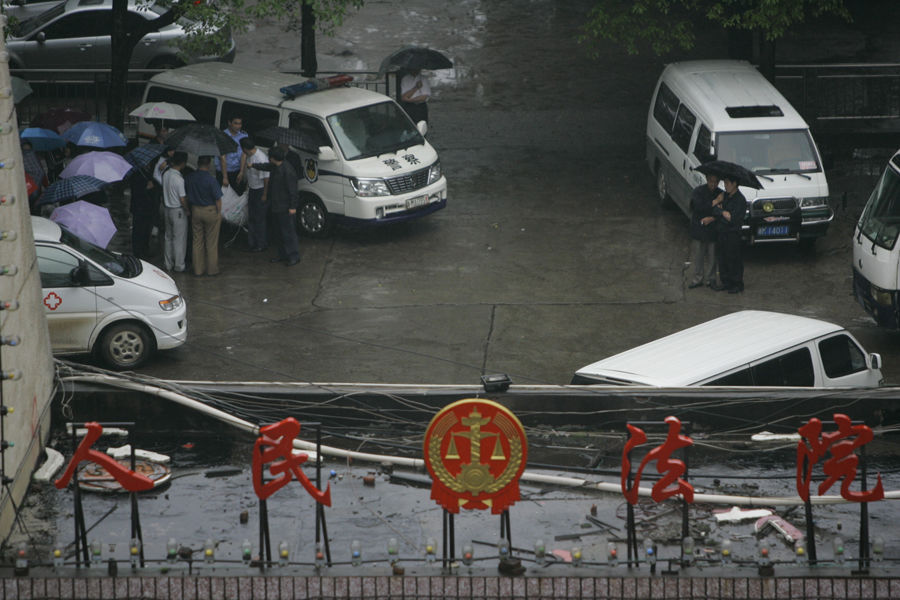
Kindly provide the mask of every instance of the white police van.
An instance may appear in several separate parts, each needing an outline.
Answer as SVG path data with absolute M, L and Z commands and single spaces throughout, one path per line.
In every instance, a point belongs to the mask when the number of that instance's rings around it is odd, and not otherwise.
M 795 241 L 810 243 L 825 234 L 834 215 L 828 204 L 829 192 L 821 157 L 805 121 L 781 94 L 749 62 L 729 60 L 706 60 L 668 64 L 657 82 L 648 114 L 646 132 L 646 160 L 656 179 L 657 191 L 661 202 L 673 201 L 685 214 L 690 215 L 690 196 L 693 188 L 705 182 L 705 176 L 694 169 L 704 162 L 714 159 L 737 163 L 754 172 L 762 182 L 763 189 L 740 188 L 748 202 L 742 236 L 750 243 Z
M 53 221 L 33 215 L 31 219 L 42 289 L 42 299 L 48 324 L 52 349 L 55 354 L 92 353 L 110 367 L 121 370 L 139 367 L 155 350 L 170 349 L 183 344 L 187 337 L 186 305 L 171 277 L 157 267 L 131 256 L 110 252 L 76 236 Z
M 853 243 L 853 291 L 857 300 L 881 327 L 890 330 L 900 330 L 900 245 L 897 240 L 900 235 L 900 150 L 889 161 L 885 170 L 871 195 L 855 228 Z
M 418 218 L 444 208 L 447 201 L 447 186 L 436 151 L 425 138 L 426 123 L 414 124 L 395 101 L 382 94 L 352 86 L 333 87 L 290 97 L 279 90 L 298 84 L 298 76 L 238 67 L 223 63 L 214 62 L 191 65 L 157 74 L 149 81 L 144 94 L 144 102 L 163 101 L 182 105 L 200 122 L 215 124 L 224 130 L 231 117 L 241 117 L 245 130 L 261 148 L 271 146 L 274 141 L 260 136 L 274 127 L 285 127 L 296 133 L 297 141 L 293 146 L 300 155 L 298 226 L 304 234 L 324 237 L 338 220 L 355 225 L 380 225 Z M 142 134 L 152 135 L 152 127 L 145 121 L 140 124 Z

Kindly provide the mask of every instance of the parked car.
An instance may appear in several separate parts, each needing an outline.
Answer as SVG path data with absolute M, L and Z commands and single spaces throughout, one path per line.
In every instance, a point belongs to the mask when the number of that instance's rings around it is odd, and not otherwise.
M 60 69 L 69 68 L 92 69 L 106 69 L 110 67 L 111 57 L 112 0 L 66 0 L 33 17 L 12 25 L 7 42 L 10 68 L 37 69 Z M 184 27 L 187 23 L 182 20 L 145 35 L 133 50 L 130 68 L 173 68 L 184 64 L 178 53 L 177 41 L 187 35 Z M 154 4 L 142 4 L 131 1 L 129 5 L 125 27 L 131 27 L 144 20 L 151 20 L 166 12 L 167 8 Z M 235 48 L 233 38 L 227 51 L 223 56 L 195 58 L 193 63 L 211 60 L 234 61 Z
M 93 353 L 97 358 L 114 369 L 132 369 L 142 364 L 158 349 L 174 348 L 184 343 L 187 337 L 186 305 L 174 281 L 157 267 L 131 256 L 110 252 L 76 236 L 53 221 L 39 217 L 32 217 L 32 227 L 42 288 L 42 297 L 54 354 Z
M 673 387 L 715 386 L 802 387 L 878 387 L 882 382 L 880 354 L 867 354 L 852 335 L 839 325 L 811 318 L 767 311 L 745 310 L 714 319 L 583 367 L 575 372 L 572 385 L 627 385 Z

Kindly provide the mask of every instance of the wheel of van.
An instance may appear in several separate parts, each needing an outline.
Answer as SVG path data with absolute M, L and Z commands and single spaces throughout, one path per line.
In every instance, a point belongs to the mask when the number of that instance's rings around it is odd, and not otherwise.
M 103 332 L 95 348 L 95 353 L 106 365 L 116 370 L 122 370 L 135 368 L 143 364 L 154 350 L 150 335 L 142 324 L 131 322 L 126 322 L 113 325 Z
M 301 197 L 296 216 L 297 224 L 301 233 L 311 237 L 324 237 L 330 232 L 332 220 L 330 216 L 322 203 L 317 197 L 306 195 Z
M 670 198 L 668 192 L 668 179 L 664 169 L 661 165 L 657 165 L 656 184 L 659 202 L 664 207 L 668 205 L 670 201 Z

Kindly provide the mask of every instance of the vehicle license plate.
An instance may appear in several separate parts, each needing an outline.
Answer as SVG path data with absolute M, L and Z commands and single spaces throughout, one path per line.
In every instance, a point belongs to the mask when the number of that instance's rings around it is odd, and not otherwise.
M 764 236 L 774 236 L 789 235 L 789 225 L 770 225 L 768 226 L 764 226 L 758 227 L 757 232 L 757 236 L 763 237 Z
M 418 196 L 419 197 L 410 198 L 406 200 L 406 208 L 409 209 L 416 208 L 424 205 L 428 203 L 428 195 Z

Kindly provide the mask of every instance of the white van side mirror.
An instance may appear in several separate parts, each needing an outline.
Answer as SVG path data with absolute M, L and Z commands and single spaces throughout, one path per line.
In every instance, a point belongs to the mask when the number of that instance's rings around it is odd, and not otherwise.
M 416 126 L 418 130 L 423 137 L 427 134 L 428 130 L 427 122 L 423 120 L 424 121 L 419 121 Z
M 331 146 L 320 146 L 318 149 L 318 161 L 332 161 L 338 159 L 334 150 Z
M 874 369 L 880 370 L 882 366 L 882 360 L 880 354 L 876 353 L 872 353 L 870 356 L 871 368 Z

